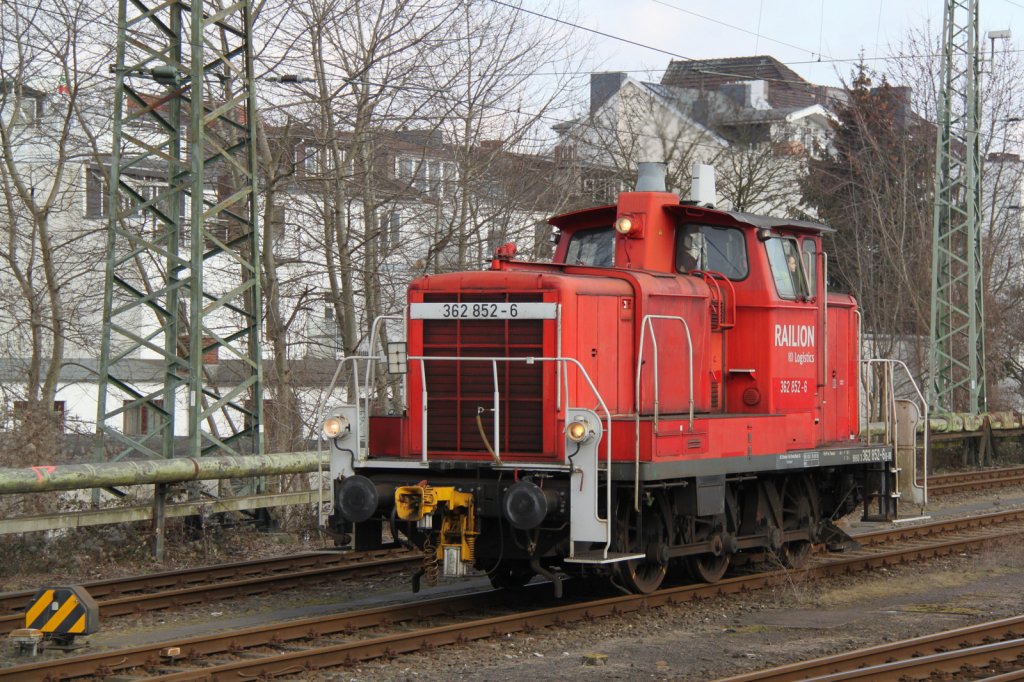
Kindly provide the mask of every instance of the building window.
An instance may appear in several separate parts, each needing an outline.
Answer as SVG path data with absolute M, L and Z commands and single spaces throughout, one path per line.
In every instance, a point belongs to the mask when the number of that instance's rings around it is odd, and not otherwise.
M 386 248 L 395 248 L 399 246 L 401 238 L 401 215 L 399 210 L 393 210 L 381 214 L 379 220 L 379 227 L 383 243 Z
M 65 411 L 66 405 L 65 401 L 54 401 L 50 416 L 56 419 L 60 434 L 65 432 Z M 13 403 L 13 413 L 16 424 L 24 423 L 29 409 L 27 400 L 15 400 Z
M 618 180 L 614 178 L 600 177 L 584 177 L 581 182 L 582 193 L 584 197 L 593 201 L 604 203 L 614 203 L 617 198 L 620 187 Z
M 434 197 L 440 196 L 443 173 L 443 167 L 440 161 L 430 161 L 403 157 L 398 159 L 398 179 L 418 192 L 426 193 Z
M 442 171 L 442 165 L 440 161 L 431 161 L 429 165 L 428 192 L 431 197 L 437 198 L 441 195 Z
M 86 209 L 85 218 L 98 219 L 107 217 L 106 188 L 106 183 L 100 170 L 91 168 L 87 169 L 86 186 Z
M 444 192 L 449 193 L 453 191 L 453 187 L 452 187 L 457 180 L 457 169 L 455 163 L 445 163 L 443 166 L 443 179 L 445 186 Z
M 131 210 L 133 206 L 139 206 L 156 198 L 160 193 L 166 189 L 166 179 L 160 177 L 130 174 L 123 174 L 122 179 L 138 197 L 134 197 L 125 188 L 119 193 L 120 211 L 125 212 Z M 87 168 L 86 173 L 86 198 L 85 217 L 89 219 L 105 219 L 109 217 L 108 204 L 108 186 L 105 176 L 108 171 L 104 171 L 97 168 Z
M 413 177 L 415 164 L 412 158 L 401 158 L 399 161 L 398 178 L 403 181 L 411 184 Z
M 427 163 L 423 161 L 416 161 L 413 182 L 413 188 L 421 192 L 426 191 L 427 187 Z
M 274 399 L 263 399 L 263 422 L 264 428 L 273 429 L 272 425 L 275 420 L 275 415 L 276 405 Z M 244 413 L 243 423 L 245 429 L 251 429 L 254 423 L 253 416 L 253 403 L 250 399 L 246 399 L 243 404 L 245 412 Z
M 204 336 L 202 340 L 202 363 L 211 365 L 219 363 L 219 351 L 220 345 L 216 343 L 215 338 L 211 336 L 207 337 Z M 190 351 L 190 335 L 184 334 L 179 336 L 178 341 L 178 356 L 184 358 L 188 358 Z M 187 307 L 182 307 L 179 312 L 183 317 L 187 319 L 188 315 Z
M 162 412 L 163 400 L 154 400 L 149 404 L 139 404 L 123 412 L 123 433 L 127 435 L 144 435 L 157 432 L 160 428 L 164 419 Z M 126 400 L 122 404 L 127 405 L 134 401 Z
M 34 97 L 23 97 L 19 103 L 19 107 L 17 114 L 12 122 L 12 125 L 31 125 L 37 122 L 42 112 L 42 99 Z
M 303 175 L 314 176 L 319 175 L 323 169 L 323 165 L 322 161 L 323 151 L 322 147 L 313 142 L 308 142 L 297 146 L 297 152 L 299 156 L 297 167 L 301 169 Z
M 276 246 L 280 246 L 284 239 L 286 231 L 287 218 L 286 207 L 283 205 L 275 205 L 271 209 L 270 222 L 273 244 Z

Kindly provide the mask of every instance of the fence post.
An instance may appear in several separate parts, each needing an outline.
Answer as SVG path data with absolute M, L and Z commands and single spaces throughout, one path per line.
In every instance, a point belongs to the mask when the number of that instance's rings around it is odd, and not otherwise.
M 154 487 L 153 512 L 153 549 L 154 559 L 158 562 L 163 562 L 165 553 L 165 531 L 166 509 L 166 501 L 169 484 L 165 483 L 157 483 Z

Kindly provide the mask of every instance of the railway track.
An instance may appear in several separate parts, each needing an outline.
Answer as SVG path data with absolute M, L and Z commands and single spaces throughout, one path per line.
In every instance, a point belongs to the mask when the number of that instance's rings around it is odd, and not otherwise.
M 631 595 L 597 598 L 570 595 L 565 601 L 550 607 L 550 586 L 542 584 L 511 592 L 490 591 L 444 599 L 429 600 L 292 621 L 57 660 L 41 661 L 0 669 L 0 679 L 48 679 L 117 675 L 120 680 L 141 677 L 169 680 L 240 680 L 291 674 L 428 649 L 439 646 L 590 619 L 790 583 L 795 577 L 822 578 L 973 550 L 1009 536 L 1024 534 L 1024 510 L 939 522 L 861 535 L 862 549 L 820 559 L 801 571 L 773 571 L 739 576 L 716 583 L 670 587 L 648 595 Z M 499 614 L 486 618 L 475 617 L 480 613 Z
M 102 618 L 173 608 L 217 600 L 242 597 L 324 581 L 340 577 L 360 577 L 399 572 L 415 566 L 422 560 L 420 555 L 396 550 L 380 550 L 356 553 L 316 552 L 284 557 L 239 562 L 138 576 L 97 581 L 83 584 L 98 602 Z M 0 635 L 23 626 L 25 607 L 35 590 L 0 593 Z
M 851 680 L 892 681 L 934 679 L 953 679 L 952 674 L 961 674 L 956 679 L 1023 679 L 1019 659 L 1024 656 L 1024 615 L 862 649 L 831 656 L 726 678 L 718 682 L 786 682 L 811 679 L 820 681 Z M 1017 669 L 1017 677 L 993 675 Z M 979 670 L 978 676 L 965 676 L 964 671 Z
M 991 469 L 961 472 L 928 476 L 928 489 L 930 495 L 942 495 L 1018 485 L 1024 485 L 1024 467 L 1010 467 L 1012 468 Z
M 292 556 L 239 562 L 124 578 L 117 578 L 84 583 L 85 587 L 99 603 L 102 617 L 107 618 L 224 599 L 256 595 L 270 590 L 309 584 L 343 575 L 355 577 L 406 570 L 418 564 L 419 556 L 388 550 L 362 553 L 311 552 Z M 937 495 L 1024 483 L 1024 467 L 1016 467 L 930 476 L 929 491 Z M 0 593 L 0 636 L 21 626 L 25 606 L 35 591 L 27 591 Z M 905 532 L 900 529 L 862 536 L 861 543 L 877 544 L 889 535 L 898 536 Z M 984 523 L 976 517 L 965 524 Z

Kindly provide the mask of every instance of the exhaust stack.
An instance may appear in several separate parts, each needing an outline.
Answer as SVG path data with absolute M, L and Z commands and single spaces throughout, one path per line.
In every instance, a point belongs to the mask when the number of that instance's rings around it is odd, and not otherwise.
M 666 186 L 665 179 L 667 167 L 665 163 L 657 162 L 640 162 L 638 165 L 638 177 L 635 191 L 640 192 L 666 192 Z

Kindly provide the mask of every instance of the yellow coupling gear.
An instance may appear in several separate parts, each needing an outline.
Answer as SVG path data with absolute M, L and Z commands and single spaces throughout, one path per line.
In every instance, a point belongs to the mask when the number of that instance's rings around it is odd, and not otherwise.
M 427 485 L 397 487 L 395 491 L 396 514 L 399 519 L 416 523 L 419 528 L 427 533 L 430 542 L 435 514 L 441 511 L 441 522 L 436 550 L 436 561 L 443 562 L 445 577 L 460 577 L 465 574 L 466 568 L 472 565 L 475 555 L 475 544 L 478 534 L 473 493 L 461 492 L 452 486 L 434 487 Z

